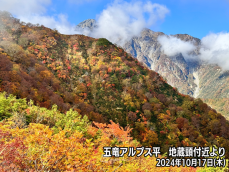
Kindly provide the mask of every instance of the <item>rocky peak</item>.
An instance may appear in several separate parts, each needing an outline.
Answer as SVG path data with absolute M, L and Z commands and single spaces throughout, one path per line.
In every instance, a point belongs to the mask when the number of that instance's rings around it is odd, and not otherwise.
M 193 37 L 187 34 L 174 34 L 176 35 L 171 35 L 173 36 L 180 39 L 184 41 L 190 41 L 194 43 L 194 45 L 198 46 L 199 44 L 200 46 L 201 40 L 200 39 Z
M 77 25 L 76 28 L 83 28 L 83 29 L 87 28 L 91 30 L 91 31 L 95 28 L 99 26 L 96 24 L 96 20 L 92 19 L 88 19 L 86 20 L 85 20 Z

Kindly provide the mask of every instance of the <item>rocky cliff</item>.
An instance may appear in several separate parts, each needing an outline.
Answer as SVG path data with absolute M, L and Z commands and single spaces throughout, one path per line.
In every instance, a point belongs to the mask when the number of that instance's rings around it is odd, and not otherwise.
M 171 86 L 177 87 L 180 92 L 184 94 L 188 94 L 192 96 L 194 95 L 195 90 L 197 86 L 194 81 L 195 79 L 192 73 L 198 66 L 196 63 L 186 61 L 181 53 L 177 55 L 173 56 L 168 56 L 163 53 L 161 44 L 157 40 L 158 36 L 165 35 L 164 33 L 160 32 L 154 32 L 148 29 L 142 31 L 141 36 L 132 38 L 131 40 L 124 45 L 124 49 L 128 52 L 132 54 L 134 57 L 143 62 L 151 69 L 161 74 L 167 81 Z M 195 39 L 187 35 L 177 35 L 175 36 L 180 37 L 185 40 Z
M 97 27 L 96 22 L 94 19 L 89 19 L 87 20 L 86 20 L 80 23 L 76 26 L 76 30 L 79 28 L 83 28 L 83 29 L 87 28 L 92 31 L 93 29 L 93 28 Z

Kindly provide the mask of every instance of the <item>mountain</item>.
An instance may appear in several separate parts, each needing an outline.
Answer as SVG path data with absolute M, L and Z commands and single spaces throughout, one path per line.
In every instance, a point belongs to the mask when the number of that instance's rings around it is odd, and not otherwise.
M 163 33 L 159 32 L 154 32 L 148 29 L 144 29 L 146 30 L 143 30 L 140 37 L 135 37 L 133 38 L 128 42 L 124 45 L 124 49 L 131 54 L 140 61 L 142 61 L 151 69 L 157 72 L 165 78 L 170 85 L 177 87 L 180 92 L 184 94 L 187 94 L 193 96 L 197 85 L 195 84 L 193 75 L 190 71 L 190 67 L 182 55 L 183 54 L 179 54 L 175 56 L 170 57 L 166 55 L 162 52 L 160 43 L 157 40 L 158 36 L 164 35 Z
M 97 27 L 96 22 L 94 19 L 90 19 L 86 20 L 80 23 L 76 26 L 76 29 L 81 28 L 85 29 L 86 28 L 87 28 L 92 31 L 93 29 Z
M 131 54 L 136 58 L 143 62 L 151 69 L 157 72 L 165 78 L 169 84 L 177 88 L 181 93 L 190 95 L 191 96 L 201 98 L 215 108 L 225 116 L 227 117 L 229 116 L 227 107 L 225 102 L 228 102 L 229 86 L 229 80 L 228 71 L 224 71 L 218 66 L 214 64 L 208 64 L 207 62 L 197 59 L 193 60 L 185 59 L 181 53 L 175 56 L 169 56 L 165 55 L 161 49 L 161 46 L 157 39 L 159 35 L 165 35 L 159 32 L 154 32 L 148 29 L 142 30 L 141 36 L 132 38 L 131 40 L 124 45 L 124 49 Z M 195 42 L 196 50 L 190 53 L 196 55 L 199 53 L 198 50 L 201 43 L 199 39 L 186 34 L 178 34 L 173 36 L 184 41 Z M 211 99 L 218 99 L 213 105 Z M 217 102 L 224 102 L 224 105 L 222 107 L 222 103 L 217 103 Z M 215 106 L 215 103 L 216 103 L 220 106 Z
M 21 141 L 29 146 L 31 151 L 38 148 L 42 156 L 49 155 L 46 147 L 39 148 L 41 144 L 55 145 L 50 147 L 50 151 L 56 155 L 40 159 L 37 163 L 51 161 L 55 157 L 63 157 L 59 160 L 67 161 L 63 167 L 67 169 L 66 164 L 72 163 L 81 164 L 83 155 L 86 160 L 85 164 L 89 163 L 88 159 L 92 153 L 101 158 L 103 146 L 128 146 L 131 142 L 131 146 L 140 144 L 145 147 L 156 146 L 161 147 L 161 153 L 166 153 L 169 147 L 192 146 L 214 146 L 226 148 L 225 157 L 229 158 L 229 123 L 223 116 L 200 99 L 196 99 L 188 95 L 181 94 L 178 90 L 170 85 L 156 72 L 146 67 L 137 59 L 133 57 L 121 48 L 116 46 L 104 38 L 96 39 L 82 35 L 64 35 L 43 26 L 29 24 L 24 25 L 7 13 L 2 12 L 0 18 L 2 24 L 0 38 L 0 92 L 6 92 L 0 95 L 1 102 L 0 107 L 0 130 L 10 132 L 4 135 L 7 145 L 10 137 L 15 135 L 19 137 L 17 141 Z M 181 56 L 176 56 L 177 67 L 189 74 L 188 67 Z M 129 139 L 129 133 L 136 142 L 123 141 L 122 136 Z M 160 55 L 158 60 L 162 59 L 162 63 L 166 61 L 166 55 Z M 86 131 L 86 121 L 94 122 Z M 185 75 L 181 72 L 176 75 L 185 80 Z M 33 151 L 30 156 L 38 157 L 37 152 Z M 74 151 L 65 154 L 72 146 L 74 147 Z M 104 133 L 110 137 L 101 138 L 101 133 Z M 93 161 L 92 166 L 104 163 Z M 7 123 L 7 119 L 13 120 L 15 124 Z M 34 169 L 34 159 L 25 162 L 31 162 Z M 76 153 L 79 159 L 73 161 Z M 88 157 L 84 154 L 87 149 Z M 110 145 L 103 145 L 104 141 Z M 75 169 L 82 165 L 75 165 Z M 50 167 L 55 166 L 55 161 Z M 37 107 L 43 107 L 40 111 Z M 24 154 L 25 157 L 31 154 Z M 167 62 L 172 63 L 172 60 Z
M 229 96 L 228 98 L 229 90 L 228 84 L 229 78 L 228 71 L 224 71 L 218 66 L 214 64 L 209 64 L 203 60 L 197 59 L 193 60 L 185 59 L 181 53 L 174 56 L 169 56 L 164 53 L 161 45 L 158 40 L 159 36 L 165 35 L 164 33 L 151 31 L 150 29 L 144 29 L 139 37 L 134 37 L 123 46 L 123 49 L 134 57 L 148 66 L 148 68 L 153 70 L 157 72 L 171 85 L 179 90 L 182 94 L 186 94 L 192 96 L 196 98 L 200 98 L 207 102 L 218 111 L 224 115 L 225 117 L 229 118 L 228 110 L 227 105 L 229 102 Z M 172 36 L 177 38 L 183 41 L 194 42 L 196 49 L 190 53 L 193 55 L 198 55 L 201 42 L 201 40 L 193 37 L 187 34 L 177 34 Z M 83 21 L 85 23 L 90 23 L 91 19 Z M 93 27 L 90 27 L 90 30 L 93 31 Z M 97 22 L 93 20 L 94 24 Z M 216 99 L 218 101 L 212 101 Z

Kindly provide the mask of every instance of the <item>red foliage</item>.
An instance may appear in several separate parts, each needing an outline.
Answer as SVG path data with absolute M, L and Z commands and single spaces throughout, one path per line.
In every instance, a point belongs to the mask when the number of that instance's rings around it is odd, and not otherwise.
M 131 111 L 127 114 L 128 119 L 131 121 L 136 121 L 137 117 L 136 113 Z
M 13 66 L 13 65 L 9 59 L 4 55 L 0 54 L 0 70 L 3 71 L 10 71 Z
M 160 134 L 166 134 L 165 131 L 160 131 Z
M 177 126 L 179 129 L 183 128 L 185 119 L 181 117 L 180 117 L 176 119 L 176 123 L 179 125 Z
M 160 94 L 156 97 L 164 104 L 165 104 L 167 100 L 165 95 L 164 94 Z
M 2 166 L 4 170 L 6 165 L 7 166 L 11 167 L 10 166 L 15 170 L 16 167 L 22 169 L 26 168 L 25 167 L 25 163 L 24 165 L 23 160 L 25 157 L 26 156 L 20 153 L 23 150 L 27 149 L 24 145 L 22 141 L 18 138 L 14 138 L 14 141 L 8 143 L 3 141 L 3 140 L 7 141 L 12 140 L 12 136 L 9 132 L 5 132 L 1 130 L 0 131 L 0 157 L 3 157 L 3 161 L 1 161 L 0 166 Z
M 112 68 L 109 67 L 108 69 L 108 73 L 112 72 Z
M 143 112 L 145 110 L 150 110 L 151 112 L 152 108 L 152 105 L 150 103 L 146 102 L 142 107 Z

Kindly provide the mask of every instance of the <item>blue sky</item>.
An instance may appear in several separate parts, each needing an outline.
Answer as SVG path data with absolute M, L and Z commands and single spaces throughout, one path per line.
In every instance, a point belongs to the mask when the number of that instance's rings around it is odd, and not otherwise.
M 152 4 L 157 3 L 166 7 L 169 11 L 164 17 L 163 19 L 158 20 L 155 24 L 148 26 L 151 30 L 164 32 L 166 34 L 172 34 L 185 33 L 201 39 L 202 38 L 211 32 L 215 33 L 222 32 L 228 32 L 229 26 L 229 0 L 155 0 L 151 2 Z M 49 27 L 54 27 L 63 24 L 67 26 L 61 29 L 56 28 L 64 33 L 72 34 L 73 30 L 68 28 L 68 32 L 66 27 L 70 27 L 76 25 L 82 21 L 90 18 L 93 19 L 97 19 L 99 15 L 113 3 L 113 0 L 54 0 L 23 0 L 19 1 L 15 0 L 0 0 L 1 5 L 0 10 L 6 10 L 12 13 L 16 17 L 27 22 L 35 23 L 41 23 Z M 132 3 L 137 1 L 120 1 L 120 4 L 125 2 Z M 144 17 L 147 18 L 148 13 L 144 13 Z M 141 3 L 145 4 L 148 2 L 144 0 Z

